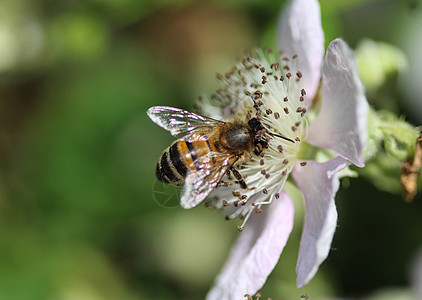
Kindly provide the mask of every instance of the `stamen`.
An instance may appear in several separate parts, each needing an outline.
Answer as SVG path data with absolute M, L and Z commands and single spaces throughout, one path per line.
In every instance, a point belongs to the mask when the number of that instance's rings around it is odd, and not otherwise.
M 238 227 L 238 229 L 240 232 L 244 230 L 243 229 L 247 221 L 254 210 L 253 209 L 249 209 L 248 213 L 247 213 L 241 226 Z
M 267 77 L 266 76 L 262 76 L 262 84 L 266 84 L 267 82 Z
M 280 199 L 280 192 L 292 168 L 292 161 L 296 161 L 298 152 L 300 148 L 298 144 L 306 133 L 306 119 L 302 119 L 306 113 L 305 100 L 306 91 L 299 86 L 304 75 L 297 68 L 296 54 L 289 58 L 283 56 L 275 57 L 262 50 L 255 50 L 251 55 L 243 57 L 236 67 L 225 74 L 216 74 L 217 78 L 227 86 L 217 92 L 212 100 L 220 101 L 224 118 L 239 117 L 248 120 L 255 118 L 260 120 L 265 129 L 257 130 L 255 138 L 263 143 L 255 143 L 255 153 L 260 153 L 257 157 L 239 165 L 242 171 L 247 190 L 239 188 L 233 174 L 229 172 L 224 176 L 230 180 L 222 181 L 217 186 L 222 189 L 227 188 L 227 196 L 222 196 L 220 201 L 211 203 L 224 210 L 227 206 L 232 210 L 226 219 L 239 218 L 243 220 L 237 230 L 242 231 L 251 214 L 262 212 L 261 206 L 272 203 L 272 199 Z M 245 97 L 251 97 L 253 101 L 242 110 L 237 103 L 242 104 Z M 274 138 L 280 138 L 295 144 L 292 148 L 289 143 Z M 301 167 L 306 166 L 306 161 L 299 162 Z M 257 186 L 262 193 L 257 194 Z M 279 193 L 273 193 L 275 187 Z M 278 164 L 278 168 L 272 167 Z
M 278 145 L 277 148 L 280 153 L 283 153 L 283 149 L 284 150 L 282 146 L 280 145 Z

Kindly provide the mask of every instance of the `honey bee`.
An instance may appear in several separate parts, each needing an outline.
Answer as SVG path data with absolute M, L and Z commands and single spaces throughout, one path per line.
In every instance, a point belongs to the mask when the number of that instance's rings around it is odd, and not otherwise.
M 219 183 L 224 175 L 230 170 L 243 190 L 248 188 L 240 173 L 235 169 L 234 165 L 243 163 L 250 159 L 253 154 L 259 155 L 269 146 L 268 133 L 259 119 L 258 115 L 244 122 L 236 119 L 225 121 L 221 121 L 206 117 L 184 110 L 167 106 L 155 106 L 148 109 L 147 114 L 153 122 L 170 132 L 173 136 L 186 135 L 177 140 L 168 148 L 164 151 L 156 166 L 156 178 L 165 183 L 180 185 L 185 183 L 180 201 L 182 208 L 193 208 L 202 202 L 214 189 Z M 294 142 L 290 139 L 274 134 L 269 134 L 273 136 L 278 136 Z

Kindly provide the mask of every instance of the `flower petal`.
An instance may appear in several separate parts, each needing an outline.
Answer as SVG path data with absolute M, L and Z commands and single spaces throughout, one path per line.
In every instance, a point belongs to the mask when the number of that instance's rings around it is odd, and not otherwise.
M 298 55 L 297 62 L 297 67 L 303 75 L 302 79 L 303 87 L 307 93 L 306 100 L 310 103 L 316 92 L 320 81 L 320 71 L 324 53 L 324 33 L 322 29 L 320 7 L 318 1 L 314 0 L 296 0 L 288 2 L 282 12 L 278 22 L 277 38 L 279 48 L 283 50 L 287 57 L 291 57 L 296 54 Z
M 327 148 L 339 155 L 349 160 L 356 165 L 360 167 L 364 167 L 364 160 L 362 152 L 367 140 L 367 116 L 369 107 L 364 92 L 364 88 L 359 78 L 358 73 L 357 66 L 352 52 L 345 42 L 339 38 L 330 43 L 324 62 L 322 72 L 322 104 L 320 112 L 314 121 L 310 124 L 308 134 L 308 142 L 317 146 Z
M 303 193 L 305 198 L 306 214 L 304 226 L 301 239 L 299 255 L 296 269 L 297 277 L 297 286 L 300 288 L 307 284 L 315 275 L 321 263 L 325 260 L 328 255 L 337 223 L 337 213 L 334 200 L 335 195 L 339 187 L 339 180 L 336 173 L 349 165 L 349 162 L 340 157 L 337 157 L 324 163 L 312 161 L 308 161 L 306 166 L 301 166 L 297 164 L 293 170 L 292 174 L 295 181 Z
M 263 285 L 275 266 L 286 243 L 293 226 L 294 207 L 290 198 L 285 192 L 281 192 L 279 199 L 274 199 L 271 205 L 261 214 L 253 214 L 248 222 L 247 226 L 236 242 L 232 250 L 229 258 L 214 285 L 207 296 L 207 300 L 218 299 L 244 299 L 245 294 L 254 295 Z

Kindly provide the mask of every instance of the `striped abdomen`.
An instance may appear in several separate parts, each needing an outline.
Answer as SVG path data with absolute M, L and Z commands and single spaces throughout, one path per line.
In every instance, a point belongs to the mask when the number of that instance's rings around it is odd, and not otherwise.
M 165 183 L 171 183 L 177 185 L 179 185 L 183 183 L 187 173 L 190 170 L 194 171 L 199 169 L 200 163 L 196 159 L 207 154 L 211 151 L 218 151 L 207 141 L 197 141 L 189 142 L 184 139 L 180 139 L 173 143 L 163 154 L 157 164 L 156 171 L 156 175 L 159 180 Z

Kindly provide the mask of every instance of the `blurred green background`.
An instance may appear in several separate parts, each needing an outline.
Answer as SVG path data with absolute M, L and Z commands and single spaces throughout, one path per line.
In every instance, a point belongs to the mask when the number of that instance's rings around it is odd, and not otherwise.
M 284 1 L 232 0 L 199 1 L 179 0 L 0 0 L 0 299 L 202 299 L 219 271 L 237 234 L 235 222 L 225 222 L 223 216 L 214 211 L 201 208 L 184 211 L 173 202 L 163 203 L 153 192 L 160 188 L 155 179 L 155 164 L 161 153 L 174 139 L 148 119 L 145 112 L 152 105 L 167 105 L 190 109 L 199 95 L 212 93 L 218 86 L 214 73 L 229 70 L 241 50 L 251 48 L 256 42 L 273 47 L 276 21 Z M 295 299 L 308 292 L 312 299 L 365 296 L 382 299 L 397 292 L 411 297 L 410 276 L 414 258 L 422 244 L 422 200 L 420 195 L 411 203 L 405 203 L 400 195 L 378 191 L 372 183 L 359 178 L 346 181 L 338 195 L 339 224 L 330 255 L 313 281 L 300 291 L 295 288 L 295 267 L 304 210 L 298 204 L 296 225 L 279 263 L 261 292 L 265 297 Z M 394 72 L 375 87 L 368 86 L 368 98 L 376 108 L 388 108 L 398 115 L 404 114 L 415 125 L 421 123 L 420 97 L 421 53 L 422 2 L 418 1 L 323 0 L 321 4 L 326 43 L 341 35 L 354 49 L 366 37 L 395 45 L 409 60 L 409 67 L 403 75 Z

